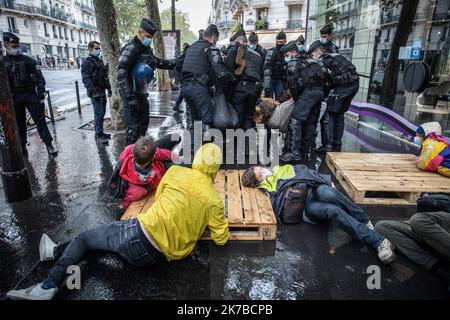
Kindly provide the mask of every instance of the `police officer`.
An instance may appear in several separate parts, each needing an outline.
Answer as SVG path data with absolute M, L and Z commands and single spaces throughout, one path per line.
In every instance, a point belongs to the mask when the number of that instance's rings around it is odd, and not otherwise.
M 325 52 L 325 48 L 319 43 L 313 43 L 310 48 L 309 52 L 317 59 L 319 59 L 328 72 L 330 80 L 332 86 L 332 90 L 327 100 L 327 107 L 325 112 L 321 119 L 321 133 L 322 145 L 317 151 L 321 153 L 325 153 L 331 151 L 341 151 L 341 141 L 344 133 L 345 121 L 344 115 L 348 110 L 352 101 L 359 89 L 359 76 L 354 65 L 342 55 L 338 53 L 329 54 Z
M 219 37 L 219 32 L 217 27 L 212 24 L 205 29 L 203 35 L 203 39 L 194 42 L 187 51 L 182 69 L 183 83 L 182 93 L 186 101 L 190 111 L 192 121 L 201 121 L 203 133 L 207 132 L 209 128 L 213 125 L 214 107 L 210 92 L 210 87 L 214 86 L 218 89 L 229 90 L 234 80 L 232 75 L 228 72 L 222 59 L 220 50 L 215 46 Z
M 104 144 L 108 144 L 108 139 L 110 139 L 111 135 L 104 133 L 103 128 L 104 118 L 106 111 L 106 91 L 108 92 L 108 96 L 111 97 L 112 93 L 108 75 L 108 68 L 104 64 L 100 57 L 101 53 L 101 46 L 99 42 L 95 41 L 91 41 L 88 45 L 89 56 L 83 61 L 81 69 L 82 79 L 84 85 L 87 91 L 87 95 L 91 100 L 94 111 L 94 116 L 95 138 L 97 142 Z
M 267 53 L 267 50 L 265 49 L 260 45 L 259 44 L 259 40 L 258 36 L 255 32 L 251 32 L 248 39 L 249 41 L 249 47 L 253 50 L 257 52 L 263 59 L 264 62 L 266 57 Z
M 323 91 L 322 87 L 325 79 L 325 75 L 320 64 L 313 59 L 309 58 L 301 58 L 295 41 L 292 41 L 280 49 L 285 55 L 285 59 L 287 63 L 287 86 L 291 95 L 295 102 L 293 112 L 289 124 L 289 131 L 286 143 L 286 151 L 281 157 L 281 161 L 285 163 L 299 162 L 308 158 L 311 144 L 313 143 L 314 133 L 317 122 L 320 115 L 321 103 L 323 99 Z
M 182 69 L 187 49 L 190 47 L 189 43 L 184 43 L 183 46 L 183 50 L 179 55 L 176 60 L 176 64 L 175 68 L 176 74 L 176 82 L 180 88 L 180 90 L 179 95 L 174 107 L 173 106 L 173 110 L 177 112 L 182 111 L 180 108 L 181 103 L 183 102 L 184 98 L 181 92 L 181 88 L 183 84 L 182 73 Z
M 45 106 L 44 102 L 45 96 L 45 81 L 40 68 L 35 60 L 25 55 L 19 53 L 20 40 L 17 36 L 10 32 L 5 32 L 3 35 L 4 46 L 6 50 L 6 55 L 4 59 L 9 81 L 19 134 L 22 146 L 23 155 L 27 158 L 28 154 L 26 147 L 27 141 L 26 112 L 27 109 L 37 127 L 37 130 L 42 140 L 45 144 L 49 157 L 53 159 L 58 153 L 55 149 L 52 144 L 53 139 L 48 128 L 45 117 Z
M 325 50 L 325 52 L 330 53 L 339 53 L 339 49 L 338 46 L 333 43 L 331 39 L 332 32 L 333 30 L 331 25 L 327 23 L 320 31 L 321 36 L 320 37 L 320 44 L 324 46 Z
M 275 94 L 275 99 L 281 101 L 283 97 L 285 88 L 286 76 L 286 66 L 283 53 L 280 52 L 280 50 L 286 43 L 286 34 L 282 31 L 276 35 L 276 46 L 268 51 L 266 57 L 264 65 L 264 88 L 266 92 L 266 97 L 273 97 Z
M 309 56 L 307 54 L 305 43 L 305 39 L 303 35 L 301 35 L 297 38 L 296 43 L 300 56 L 300 58 L 308 58 Z
M 253 118 L 257 100 L 260 96 L 262 87 L 261 84 L 263 72 L 263 58 L 255 51 L 250 49 L 246 44 L 246 38 L 245 31 L 242 29 L 229 39 L 235 43 L 228 51 L 225 63 L 229 71 L 235 74 L 236 80 L 231 101 L 239 116 L 240 128 L 246 130 L 256 127 Z
M 141 22 L 138 34 L 133 40 L 122 48 L 121 54 L 119 61 L 117 76 L 119 84 L 120 93 L 124 101 L 124 105 L 125 121 L 127 129 L 127 144 L 131 144 L 137 141 L 138 138 L 145 135 L 147 131 L 149 123 L 149 103 L 147 99 L 148 94 L 135 92 L 133 89 L 133 70 L 135 66 L 141 62 L 145 62 L 153 69 L 174 69 L 175 65 L 175 60 L 167 60 L 161 59 L 155 56 L 150 46 L 154 35 L 157 30 L 153 22 L 143 17 Z

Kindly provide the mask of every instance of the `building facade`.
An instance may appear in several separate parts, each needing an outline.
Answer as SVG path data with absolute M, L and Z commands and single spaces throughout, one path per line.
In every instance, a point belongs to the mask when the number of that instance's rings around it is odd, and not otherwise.
M 35 58 L 48 59 L 52 57 L 59 61 L 63 62 L 85 56 L 87 51 L 87 45 L 90 40 L 99 40 L 96 24 L 95 13 L 92 0 L 0 0 L 0 32 L 11 31 L 21 38 L 21 52 Z
M 354 63 L 359 73 L 369 77 L 360 79 L 361 89 L 355 100 L 363 103 L 367 102 L 387 107 L 415 125 L 428 121 L 439 121 L 446 135 L 450 137 L 450 105 L 450 0 L 420 0 L 415 11 L 415 15 L 410 26 L 403 23 L 402 28 L 408 30 L 409 34 L 407 41 L 400 48 L 398 57 L 393 58 L 399 67 L 397 83 L 394 102 L 388 105 L 383 104 L 381 97 L 386 67 L 395 42 L 395 37 L 397 29 L 402 22 L 400 17 L 402 10 L 402 4 L 395 0 L 393 7 L 384 7 L 381 0 L 311 0 L 310 21 L 308 31 L 308 43 L 319 38 L 319 30 L 327 23 L 332 23 L 334 27 L 334 42 L 340 47 L 340 51 Z M 408 92 L 405 88 L 403 77 L 406 70 L 411 64 L 424 62 L 430 70 L 431 82 L 425 91 L 435 96 L 434 102 L 421 102 L 420 97 L 428 94 Z
M 216 24 L 221 32 L 220 40 L 229 38 L 231 34 L 230 30 L 236 23 L 240 23 L 247 32 L 254 31 L 258 33 L 260 39 L 260 44 L 266 47 L 272 47 L 275 41 L 275 36 L 281 29 L 287 34 L 288 40 L 293 40 L 305 32 L 307 13 L 307 0 L 212 0 L 212 9 L 210 19 L 210 23 Z

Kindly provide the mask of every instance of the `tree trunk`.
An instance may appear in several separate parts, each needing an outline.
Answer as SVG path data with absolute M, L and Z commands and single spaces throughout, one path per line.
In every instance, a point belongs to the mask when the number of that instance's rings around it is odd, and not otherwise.
M 380 99 L 381 104 L 387 107 L 392 107 L 394 104 L 397 91 L 398 83 L 399 63 L 398 58 L 400 47 L 406 46 L 409 36 L 413 26 L 414 19 L 416 15 L 419 0 L 409 0 L 401 2 L 403 3 L 396 31 L 391 45 L 391 49 L 385 69 L 384 74 Z
M 158 5 L 158 0 L 146 0 L 147 12 L 149 18 L 155 25 L 158 31 L 154 34 L 154 45 L 156 57 L 165 58 L 165 54 L 163 38 L 161 30 L 161 22 Z M 169 75 L 167 70 L 157 69 L 157 91 L 170 91 L 171 89 L 170 80 Z
M 112 0 L 93 0 L 93 2 L 96 14 L 97 26 L 99 32 L 99 36 L 102 48 L 106 61 L 109 66 L 109 78 L 111 85 L 113 95 L 110 101 L 110 110 L 113 130 L 119 130 L 124 127 L 123 116 L 123 107 L 122 100 L 119 94 L 119 88 L 117 78 L 117 71 L 120 52 L 120 45 L 116 20 L 117 20 L 116 11 Z

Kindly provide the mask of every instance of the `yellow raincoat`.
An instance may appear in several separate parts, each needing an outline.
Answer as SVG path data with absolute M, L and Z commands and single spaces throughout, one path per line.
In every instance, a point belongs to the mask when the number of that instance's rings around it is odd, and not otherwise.
M 211 232 L 211 238 L 218 245 L 224 245 L 228 240 L 229 236 L 228 223 L 224 216 L 224 206 L 215 188 L 213 183 L 221 164 L 222 156 L 220 148 L 210 143 L 201 147 L 197 152 L 191 169 L 179 166 L 173 166 L 166 172 L 157 189 L 154 204 L 145 213 L 141 213 L 138 218 L 142 225 L 154 240 L 168 260 L 174 260 L 181 259 L 190 254 L 207 227 Z

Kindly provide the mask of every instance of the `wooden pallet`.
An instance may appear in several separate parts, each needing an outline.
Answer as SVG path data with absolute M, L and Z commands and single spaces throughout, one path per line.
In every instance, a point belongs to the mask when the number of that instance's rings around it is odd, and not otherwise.
M 235 170 L 227 171 L 221 170 L 218 174 L 215 180 L 215 186 L 225 206 L 225 215 L 228 220 L 230 232 L 230 240 L 276 240 L 277 221 L 268 196 L 260 190 L 253 188 L 247 188 L 241 185 L 241 179 L 243 172 Z M 150 208 L 154 201 L 154 193 L 147 198 L 137 202 L 133 202 L 122 217 L 121 220 L 125 220 L 136 217 L 139 214 L 144 213 Z M 201 240 L 210 240 L 209 231 L 206 231 Z
M 327 153 L 326 162 L 331 171 L 350 197 L 357 203 L 364 204 L 409 205 L 416 205 L 416 201 L 420 196 L 422 192 L 439 192 L 450 193 L 450 179 L 435 173 L 425 172 L 418 169 L 416 165 L 416 156 L 411 154 L 388 154 L 366 153 L 332 153 Z M 375 196 L 369 194 L 375 192 Z

